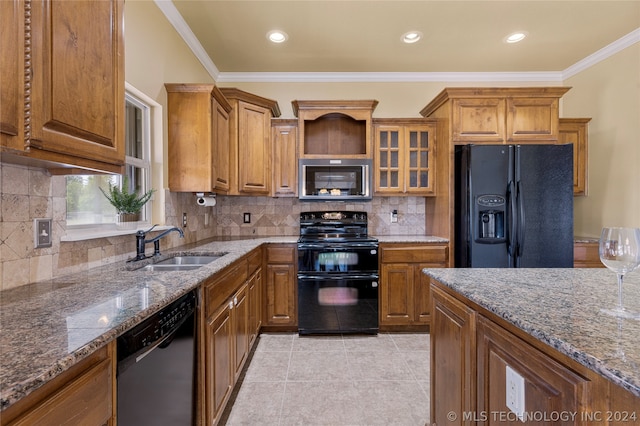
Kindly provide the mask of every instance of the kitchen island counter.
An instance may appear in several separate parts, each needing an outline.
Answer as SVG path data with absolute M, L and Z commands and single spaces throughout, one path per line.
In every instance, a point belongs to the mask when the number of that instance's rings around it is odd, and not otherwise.
M 602 376 L 640 398 L 640 320 L 620 319 L 601 312 L 601 308 L 612 308 L 617 302 L 617 288 L 615 276 L 611 271 L 604 269 L 424 269 L 425 273 L 449 290 L 453 296 L 482 314 L 498 317 L 537 340 Z M 625 307 L 640 313 L 640 273 L 635 271 L 625 277 L 624 296 Z

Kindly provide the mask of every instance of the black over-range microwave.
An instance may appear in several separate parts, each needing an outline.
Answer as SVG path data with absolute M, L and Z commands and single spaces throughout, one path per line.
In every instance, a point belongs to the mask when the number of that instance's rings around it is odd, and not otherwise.
M 372 161 L 367 159 L 299 159 L 299 200 L 337 201 L 356 200 L 364 201 L 371 200 L 372 196 L 371 172 L 372 166 Z

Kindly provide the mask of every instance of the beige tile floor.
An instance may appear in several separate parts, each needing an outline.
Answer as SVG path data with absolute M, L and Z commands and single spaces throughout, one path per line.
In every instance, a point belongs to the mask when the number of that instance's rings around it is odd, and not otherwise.
M 356 426 L 375 425 L 422 426 L 429 423 L 429 334 L 382 333 L 375 336 L 309 336 L 301 337 L 296 334 L 273 334 L 261 334 L 251 360 L 223 417 L 222 424 L 233 425 L 306 425 Z

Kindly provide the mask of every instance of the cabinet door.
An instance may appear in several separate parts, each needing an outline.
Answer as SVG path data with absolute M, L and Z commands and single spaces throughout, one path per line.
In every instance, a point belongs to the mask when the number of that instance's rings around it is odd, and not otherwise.
M 464 419 L 462 413 L 472 413 L 476 411 L 476 356 L 475 352 L 476 340 L 475 312 L 434 286 L 433 281 L 431 287 L 432 305 L 430 334 L 431 338 L 431 423 L 452 425 L 475 424 L 471 419 Z M 457 417 L 454 421 L 446 415 L 450 413 L 456 413 Z
M 519 143 L 523 142 L 540 143 L 546 142 L 555 143 L 558 139 L 558 107 L 559 101 L 557 97 L 549 98 L 543 97 L 539 98 L 521 97 L 507 98 L 506 139 L 508 143 Z
M 413 322 L 414 316 L 414 273 L 412 265 L 405 263 L 400 263 L 396 264 L 382 264 L 380 269 L 381 275 L 381 283 L 379 291 L 380 303 L 380 325 L 409 325 Z
M 235 341 L 234 351 L 235 367 L 234 365 L 235 379 L 239 377 L 243 366 L 249 352 L 249 313 L 248 290 L 248 285 L 244 284 L 241 288 L 234 296 L 233 301 L 234 307 L 232 313 L 234 343 Z
M 0 110 L 0 146 L 21 151 L 24 150 L 24 69 L 25 57 L 23 48 L 24 44 L 24 27 L 25 17 L 24 2 L 20 0 L 0 1 L 0 53 L 0 99 L 2 103 Z
M 249 312 L 249 345 L 252 345 L 259 333 L 262 322 L 262 306 L 263 302 L 262 291 L 263 291 L 262 284 L 262 270 L 260 269 L 255 272 L 249 280 L 248 284 Z
M 375 181 L 375 191 L 378 193 L 401 193 L 405 190 L 403 169 L 404 163 L 404 152 L 403 150 L 404 130 L 402 126 L 391 126 L 382 125 L 376 126 L 375 141 L 376 152 L 374 165 Z
M 452 138 L 453 142 L 472 143 L 505 143 L 505 107 L 506 103 L 504 98 L 472 98 L 470 99 L 453 99 L 453 106 L 451 123 L 452 127 Z
M 33 2 L 31 14 L 33 73 L 31 84 L 31 147 L 46 151 L 119 165 L 124 164 L 124 77 L 123 0 L 95 1 L 52 1 L 42 0 Z
M 233 331 L 231 314 L 233 307 L 233 302 L 229 302 L 221 307 L 214 315 L 207 319 L 205 338 L 206 345 L 205 353 L 206 412 L 207 424 L 212 425 L 220 416 L 234 384 Z
M 279 124 L 272 127 L 273 158 L 272 159 L 273 166 L 272 181 L 272 195 L 275 197 L 296 197 L 298 193 L 298 166 L 296 148 L 297 150 L 297 125 Z
M 213 99 L 213 115 L 212 120 L 215 133 L 213 141 L 214 146 L 213 150 L 214 154 L 213 159 L 213 175 L 214 179 L 213 186 L 217 192 L 227 193 L 230 188 L 230 158 L 229 151 L 230 147 L 229 142 L 229 113 L 220 103 Z
M 477 360 L 478 376 L 478 413 L 509 413 L 510 411 L 506 404 L 507 393 L 506 370 L 508 366 L 524 379 L 524 412 L 533 414 L 538 413 L 583 413 L 589 405 L 589 381 L 565 367 L 484 317 L 478 316 L 478 362 Z M 540 424 L 539 420 L 524 418 L 522 422 L 516 423 L 527 425 Z M 500 418 L 489 417 L 487 424 L 500 424 Z M 572 420 L 561 424 L 574 424 Z M 512 419 L 514 424 L 517 418 Z
M 425 268 L 442 267 L 447 265 L 419 264 L 413 266 L 414 282 L 414 295 L 415 303 L 414 322 L 421 324 L 430 324 L 431 318 L 431 294 L 429 282 L 429 277 L 421 271 Z
M 271 159 L 270 138 L 270 124 L 271 114 L 268 108 L 253 105 L 243 101 L 238 101 L 239 112 L 238 125 L 238 162 L 239 192 L 253 194 L 269 194 L 270 188 Z
M 296 293 L 297 278 L 295 272 L 295 266 L 288 264 L 268 264 L 266 274 L 266 323 L 270 325 L 293 326 L 297 325 L 297 304 Z
M 559 133 L 558 144 L 565 144 L 572 143 L 574 155 L 574 195 L 587 195 L 588 187 L 587 173 L 588 165 L 588 122 L 592 119 L 588 118 L 559 118 Z
M 434 186 L 433 179 L 435 175 L 431 170 L 431 164 L 434 164 L 433 157 L 433 135 L 435 135 L 435 127 L 429 126 L 413 126 L 405 128 L 404 132 L 405 138 L 405 159 L 404 163 L 405 171 L 405 192 L 413 194 L 431 194 L 434 190 Z

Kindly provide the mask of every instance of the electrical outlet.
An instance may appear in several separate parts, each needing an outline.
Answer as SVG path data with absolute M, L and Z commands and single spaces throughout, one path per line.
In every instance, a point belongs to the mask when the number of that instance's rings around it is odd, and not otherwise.
M 398 221 L 398 212 L 397 210 L 393 210 L 390 215 L 390 222 L 393 223 L 397 223 Z
M 52 224 L 52 219 L 34 219 L 34 247 L 37 248 L 52 247 L 52 234 L 51 230 Z
M 522 376 L 509 366 L 506 366 L 506 405 L 513 413 L 517 415 L 520 420 L 523 422 L 525 410 L 525 382 Z
M 251 223 L 251 214 L 249 213 L 243 213 L 243 223 L 247 224 Z
M 182 221 L 182 227 L 185 228 L 187 227 L 187 213 L 185 212 L 183 212 Z

